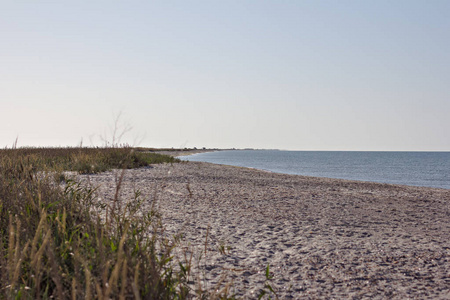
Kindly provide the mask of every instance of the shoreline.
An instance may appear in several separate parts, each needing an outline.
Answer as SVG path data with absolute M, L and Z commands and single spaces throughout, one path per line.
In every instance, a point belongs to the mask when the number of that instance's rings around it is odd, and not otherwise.
M 160 150 L 152 151 L 159 154 L 168 155 L 175 157 L 175 158 L 180 157 L 187 156 L 200 153 L 214 152 L 218 151 L 222 151 L 225 149 L 175 149 L 171 150 Z
M 393 178 L 386 180 L 381 179 L 377 178 L 366 179 L 360 179 L 350 176 L 345 175 L 333 174 L 338 177 L 330 177 L 325 175 L 319 174 L 303 174 L 292 171 L 285 170 L 281 171 L 266 169 L 247 165 L 243 161 L 235 160 L 240 163 L 234 164 L 225 164 L 217 162 L 197 160 L 200 162 L 204 162 L 228 166 L 234 166 L 248 168 L 267 172 L 290 175 L 294 175 L 311 177 L 331 179 L 346 180 L 364 182 L 371 183 L 375 183 L 397 185 L 412 187 L 418 187 L 433 188 L 442 189 L 450 191 L 450 186 L 447 184 L 437 184 L 425 185 L 424 179 L 418 182 L 416 182 L 409 180 L 399 180 L 399 178 Z M 181 155 L 176 157 L 184 161 L 191 161 L 190 159 L 184 160 L 182 156 L 186 156 L 199 153 L 220 151 L 233 150 L 244 150 L 242 149 L 222 149 L 218 150 L 215 150 L 199 152 L 186 153 L 186 155 Z M 192 160 L 192 162 L 198 161 L 196 160 Z M 329 151 L 332 152 L 339 152 L 337 151 Z M 366 151 L 369 152 L 376 152 L 374 151 Z M 388 152 L 386 151 L 379 151 L 382 152 Z M 349 152 L 348 150 L 343 152 Z M 250 149 L 244 149 L 247 150 L 252 150 Z M 282 150 L 276 150 L 279 151 L 284 151 Z M 357 152 L 362 152 L 360 151 L 354 151 Z
M 390 185 L 399 187 L 424 188 L 442 190 L 446 191 L 450 191 L 450 189 L 446 188 L 426 186 L 399 184 L 385 182 L 381 182 L 365 180 L 360 180 L 340 178 L 330 177 L 324 177 L 307 175 L 297 174 L 286 173 L 280 172 L 264 169 L 260 169 L 255 167 L 239 166 L 223 164 L 207 162 L 199 161 L 186 161 L 182 160 L 182 162 L 191 162 L 195 163 L 195 162 L 211 164 L 221 166 L 241 168 L 259 171 L 269 173 L 286 175 L 293 176 L 297 176 L 320 179 L 333 180 L 347 181 L 361 183 L 369 183 L 385 185 Z M 178 157 L 186 156 L 193 154 L 187 154 Z M 213 150 L 209 152 L 214 152 Z M 197 153 L 192 153 L 195 154 Z
M 194 276 L 200 276 L 205 287 L 219 287 L 222 277 L 233 282 L 236 295 L 245 299 L 255 299 L 265 283 L 264 269 L 269 265 L 273 277 L 271 284 L 280 298 L 349 298 L 354 297 L 444 299 L 450 296 L 450 190 L 282 174 L 246 168 L 198 162 L 184 162 L 171 165 L 153 165 L 149 168 L 127 170 L 121 195 L 122 199 L 130 199 L 137 188 L 147 200 L 144 211 L 156 203 L 168 235 L 184 234 L 180 246 L 194 254 L 203 253 L 203 262 L 192 270 Z M 114 171 L 100 174 L 87 176 L 93 186 L 99 186 L 98 195 L 107 201 L 114 198 Z

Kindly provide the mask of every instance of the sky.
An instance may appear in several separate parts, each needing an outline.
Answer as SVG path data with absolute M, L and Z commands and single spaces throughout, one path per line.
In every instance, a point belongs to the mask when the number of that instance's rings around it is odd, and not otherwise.
M 381 0 L 353 1 L 266 1 L 262 0 L 198 1 L 14 1 L 4 0 L 0 10 L 0 147 L 25 146 L 98 146 L 112 141 L 114 127 L 124 134 L 120 141 L 134 146 L 157 147 L 257 148 L 295 150 L 392 151 L 450 151 L 450 1 Z

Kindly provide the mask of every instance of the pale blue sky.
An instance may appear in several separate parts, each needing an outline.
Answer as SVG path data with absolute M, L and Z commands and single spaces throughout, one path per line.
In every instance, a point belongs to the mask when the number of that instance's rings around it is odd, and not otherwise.
M 0 147 L 11 146 L 18 135 L 20 146 L 75 146 L 83 139 L 84 145 L 101 144 L 99 136 L 107 132 L 114 113 L 123 112 L 123 121 L 132 124 L 133 130 L 122 141 L 132 143 L 139 139 L 139 146 L 169 147 L 268 148 L 299 150 L 411 150 L 450 151 L 450 1 L 206 1 L 2 1 L 0 13 Z

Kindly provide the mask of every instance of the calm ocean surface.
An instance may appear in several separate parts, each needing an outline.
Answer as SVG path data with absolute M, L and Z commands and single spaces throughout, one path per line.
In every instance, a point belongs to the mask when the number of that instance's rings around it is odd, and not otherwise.
M 255 168 L 274 172 L 290 174 L 367 181 L 396 184 L 431 187 L 450 189 L 450 152 L 368 152 L 324 151 L 289 151 L 267 150 L 232 150 L 203 153 L 182 157 L 183 160 L 208 162 L 213 163 Z

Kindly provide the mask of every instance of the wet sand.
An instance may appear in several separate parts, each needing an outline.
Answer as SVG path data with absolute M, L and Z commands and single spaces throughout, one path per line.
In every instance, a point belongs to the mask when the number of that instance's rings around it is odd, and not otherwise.
M 158 165 L 126 171 L 121 197 L 131 199 L 135 189 L 139 189 L 148 200 L 146 210 L 156 201 L 168 234 L 184 234 L 178 256 L 182 249 L 204 257 L 193 272 L 202 279 L 203 287 L 209 289 L 224 285 L 219 282 L 225 276 L 227 282 L 233 281 L 233 291 L 240 298 L 255 299 L 265 284 L 265 269 L 269 264 L 272 277 L 271 285 L 281 299 L 347 299 L 351 298 L 398 299 L 450 299 L 450 190 L 404 186 L 279 174 L 252 169 L 195 162 Z M 115 177 L 113 171 L 89 177 L 92 185 L 99 186 L 99 196 L 107 202 L 114 197 Z

